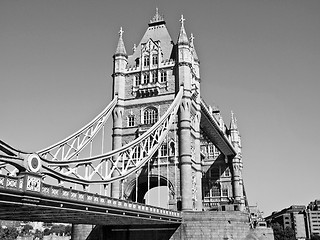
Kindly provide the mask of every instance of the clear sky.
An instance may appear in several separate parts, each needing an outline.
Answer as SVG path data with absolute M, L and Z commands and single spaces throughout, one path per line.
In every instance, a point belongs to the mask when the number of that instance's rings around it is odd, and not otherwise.
M 187 34 L 194 33 L 196 50 L 201 62 L 202 97 L 210 104 L 218 105 L 227 123 L 230 119 L 230 111 L 234 110 L 242 137 L 244 170 L 243 175 L 249 203 L 258 206 L 266 215 L 294 204 L 307 204 L 320 196 L 319 190 L 320 174 L 320 159 L 317 154 L 320 148 L 320 94 L 320 0 L 211 0 L 201 1 L 171 0 L 154 1 L 144 0 L 128 1 L 85 0 L 0 0 L 0 139 L 17 148 L 28 151 L 37 151 L 52 144 L 76 131 L 96 116 L 111 101 L 111 88 L 112 58 L 117 44 L 119 27 L 123 27 L 127 52 L 131 54 L 134 43 L 138 44 L 157 6 L 164 16 L 172 38 L 176 41 L 179 31 L 180 14 L 184 15 Z

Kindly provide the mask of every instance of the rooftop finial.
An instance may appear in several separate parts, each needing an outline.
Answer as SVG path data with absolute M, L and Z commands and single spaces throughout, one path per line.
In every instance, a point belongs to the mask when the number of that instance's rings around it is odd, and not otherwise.
M 237 129 L 237 120 L 235 116 L 234 117 L 234 113 L 235 112 L 231 111 L 231 116 L 230 129 Z
M 150 20 L 150 24 L 161 22 L 165 22 L 164 21 L 163 15 L 162 17 L 159 13 L 159 11 L 157 7 L 156 10 L 154 17 Z
M 123 27 L 120 27 L 119 36 L 122 37 L 124 32 L 122 28 Z
M 184 22 L 185 20 L 182 14 L 180 20 L 182 26 L 184 26 Z
M 193 44 L 194 42 L 194 36 L 192 32 L 190 38 L 190 43 Z
M 118 46 L 117 44 L 116 54 L 128 55 L 126 53 L 126 52 L 123 40 L 123 34 L 124 32 L 121 26 L 120 28 L 119 35 Z
M 181 44 L 187 44 L 188 46 L 189 42 L 187 35 L 185 31 L 184 24 L 185 19 L 184 18 L 182 14 L 181 17 L 179 21 L 181 22 L 181 26 L 179 35 L 178 39 L 178 43 Z

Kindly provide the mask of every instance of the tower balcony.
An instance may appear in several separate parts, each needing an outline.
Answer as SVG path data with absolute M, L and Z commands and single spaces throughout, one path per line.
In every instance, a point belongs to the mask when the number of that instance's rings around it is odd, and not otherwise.
M 135 93 L 136 97 L 147 97 L 156 96 L 159 94 L 160 90 L 165 88 L 167 87 L 167 83 L 165 82 L 162 83 L 158 82 L 152 82 L 150 83 L 142 84 L 135 86 L 133 86 L 133 93 L 134 95 Z

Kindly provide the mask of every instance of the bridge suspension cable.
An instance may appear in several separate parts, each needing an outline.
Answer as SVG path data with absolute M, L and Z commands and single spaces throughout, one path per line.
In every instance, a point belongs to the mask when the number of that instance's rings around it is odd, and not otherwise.
M 105 109 L 95 118 L 89 123 L 85 126 L 73 134 L 63 140 L 44 149 L 37 152 L 41 158 L 54 161 L 59 160 L 63 161 L 71 159 L 79 154 L 81 150 L 89 144 L 97 134 L 105 125 L 105 124 L 112 112 L 117 103 L 117 97 L 115 97 Z
M 82 148 L 75 144 L 80 139 L 79 135 L 85 135 L 94 132 L 90 130 L 93 126 L 97 126 L 100 118 L 102 118 L 101 114 L 91 123 L 79 131 L 63 141 L 39 152 L 44 163 L 42 172 L 57 179 L 87 186 L 93 184 L 108 184 L 118 180 L 124 179 L 131 174 L 135 173 L 145 165 L 153 156 L 157 152 L 168 133 L 176 116 L 183 94 L 183 87 L 181 87 L 174 100 L 164 115 L 147 131 L 135 140 L 120 148 L 110 152 L 86 158 L 76 159 L 72 159 Z M 63 146 L 68 149 L 67 153 L 62 154 L 63 158 L 58 160 L 56 151 L 63 152 Z M 94 133 L 90 135 L 93 137 L 87 137 L 84 141 L 90 142 L 90 139 L 94 137 Z M 56 153 L 52 153 L 54 149 Z

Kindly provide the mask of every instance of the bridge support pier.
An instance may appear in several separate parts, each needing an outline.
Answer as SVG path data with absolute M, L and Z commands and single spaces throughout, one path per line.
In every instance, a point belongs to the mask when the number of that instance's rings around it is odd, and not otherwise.
M 92 231 L 94 227 L 94 225 L 76 224 L 72 224 L 72 229 L 71 240 L 86 240 Z

